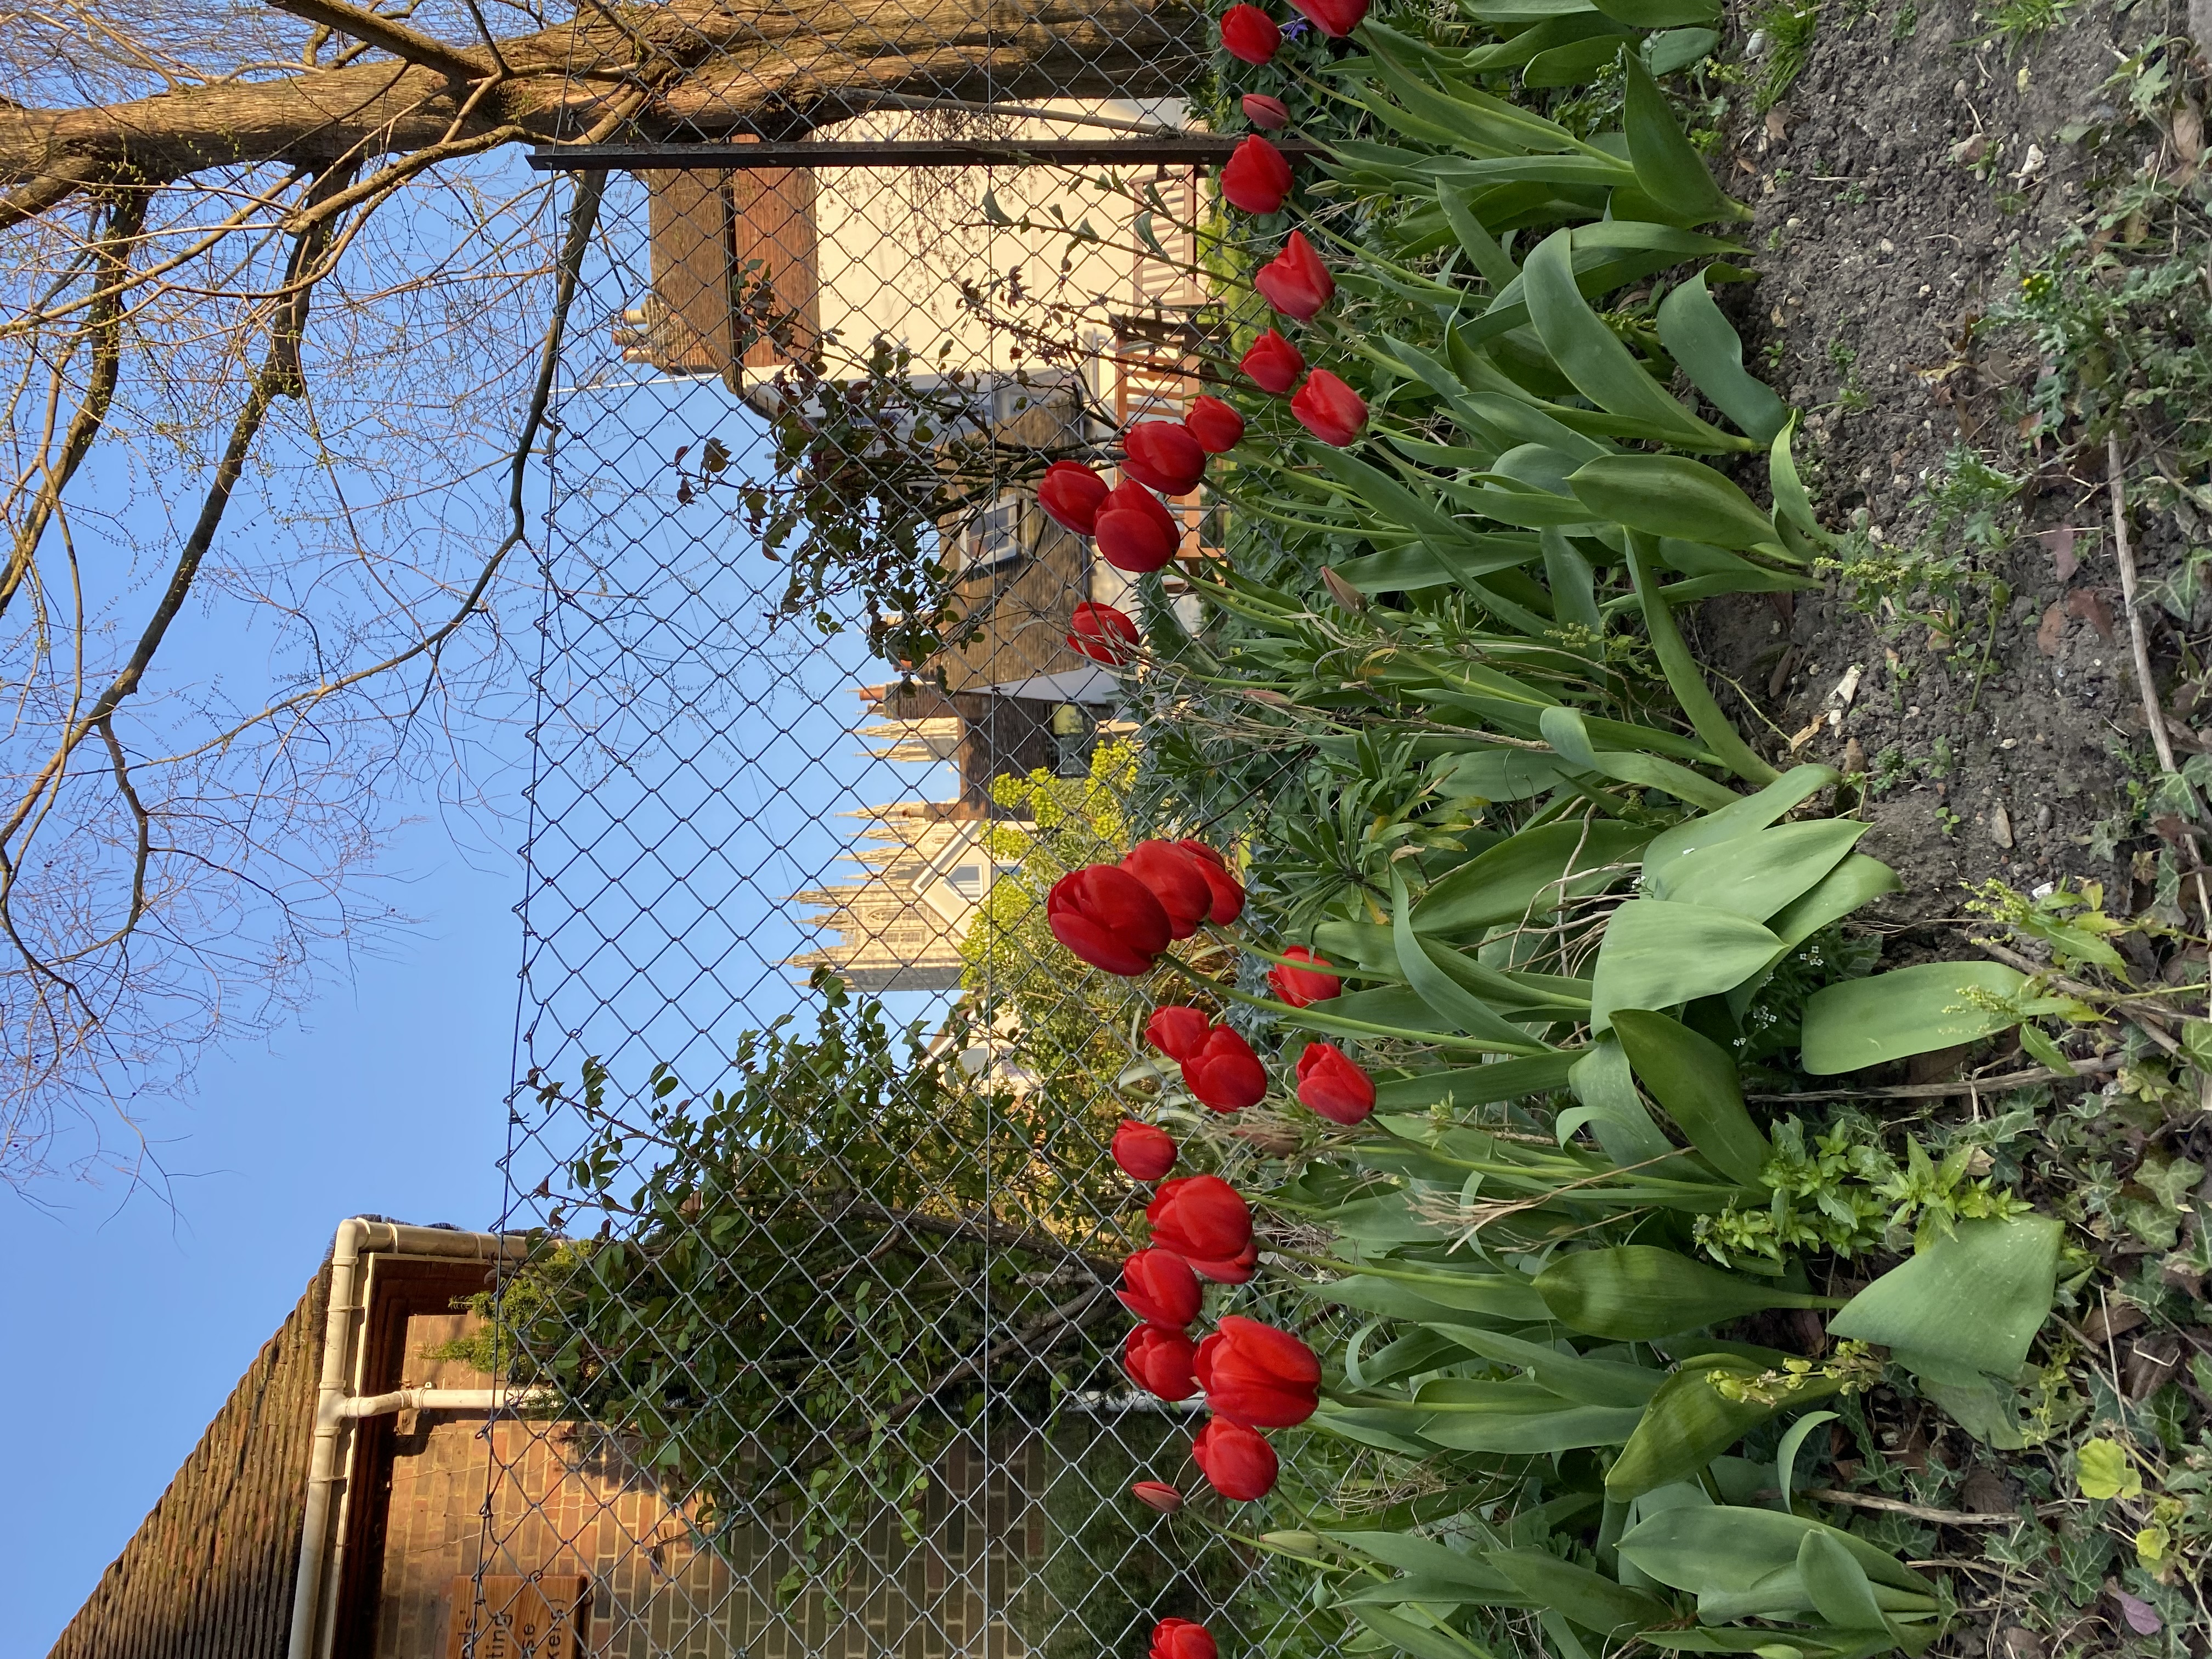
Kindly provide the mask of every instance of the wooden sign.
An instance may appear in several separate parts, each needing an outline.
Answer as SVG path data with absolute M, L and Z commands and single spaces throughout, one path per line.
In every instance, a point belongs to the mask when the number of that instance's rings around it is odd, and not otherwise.
M 579 1574 L 532 1575 L 486 1575 L 480 1580 L 465 1576 L 452 1580 L 447 1659 L 583 1659 L 588 1615 L 588 1579 Z

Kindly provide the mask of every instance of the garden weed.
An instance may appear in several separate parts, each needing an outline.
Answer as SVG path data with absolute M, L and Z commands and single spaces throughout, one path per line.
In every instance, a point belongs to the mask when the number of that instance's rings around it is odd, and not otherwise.
M 1984 41 L 2002 41 L 2008 61 L 2033 40 L 2064 24 L 2079 0 L 1995 0 L 1995 3 L 1976 9 L 1978 19 L 1989 26 L 1989 32 L 1980 39 Z
M 1808 0 L 1793 5 L 1790 0 L 1772 0 L 1753 15 L 1752 28 L 1766 32 L 1770 55 L 1753 92 L 1753 111 L 1763 114 L 1782 99 L 1807 65 L 1820 19 L 1821 0 Z

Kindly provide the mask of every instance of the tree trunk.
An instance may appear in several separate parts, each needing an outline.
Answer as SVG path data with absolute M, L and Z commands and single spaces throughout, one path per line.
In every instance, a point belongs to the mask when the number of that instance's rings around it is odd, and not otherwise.
M 322 167 L 343 157 L 408 152 L 513 128 L 519 138 L 571 141 L 638 104 L 615 137 L 653 140 L 793 136 L 849 112 L 873 92 L 1030 101 L 1049 96 L 1164 96 L 1185 83 L 1205 52 L 1203 16 L 1182 0 L 1042 0 L 1018 7 L 975 0 L 803 0 L 794 4 L 679 0 L 650 9 L 588 14 L 573 23 L 499 43 L 509 73 L 462 116 L 473 88 L 453 70 L 463 60 L 490 76 L 496 70 L 484 46 L 443 48 L 444 67 L 379 59 L 274 80 L 216 84 L 122 104 L 51 111 L 0 106 L 0 187 L 15 187 L 0 222 L 27 216 L 99 180 L 127 173 L 135 184 L 163 184 L 210 167 L 263 164 Z

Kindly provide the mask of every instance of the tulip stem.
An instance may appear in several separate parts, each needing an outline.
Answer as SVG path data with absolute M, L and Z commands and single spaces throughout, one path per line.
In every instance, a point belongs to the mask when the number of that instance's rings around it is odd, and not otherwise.
M 1541 1044 L 1510 1045 L 1490 1040 L 1471 1038 L 1462 1034 L 1425 1031 L 1395 1027 L 1331 1013 L 1321 1013 L 1272 999 L 1255 996 L 1195 970 L 1171 954 L 1162 954 L 1158 963 L 1177 973 L 1193 983 L 1228 1000 L 1311 1024 L 1318 1030 L 1363 1036 L 1376 1036 L 1483 1053 L 1498 1053 L 1530 1059 L 1556 1051 Z

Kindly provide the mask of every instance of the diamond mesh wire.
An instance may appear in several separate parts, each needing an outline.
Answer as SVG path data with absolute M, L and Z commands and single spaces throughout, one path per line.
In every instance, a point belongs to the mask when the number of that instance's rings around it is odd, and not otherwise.
M 1006 1659 L 1138 1654 L 1158 1617 L 1214 1618 L 1241 1596 L 1248 1642 L 1286 1612 L 1255 1591 L 1257 1559 L 1139 1510 L 1127 1488 L 1142 1475 L 1194 1485 L 1188 1413 L 1133 1391 L 1115 1358 L 1128 1320 L 1109 1292 L 1143 1201 L 1105 1154 L 1158 986 L 1107 979 L 1053 946 L 1042 913 L 1051 878 L 1139 834 L 1128 784 L 1145 740 L 1139 690 L 1067 647 L 1076 603 L 1197 616 L 1176 568 L 1133 583 L 1039 511 L 1031 485 L 1046 459 L 1105 454 L 1128 419 L 1179 409 L 1195 387 L 1181 341 L 1207 315 L 1194 235 L 1210 191 L 1192 172 L 969 168 L 660 171 L 610 178 L 562 365 L 549 459 L 517 1090 L 506 1168 L 509 1227 L 532 1235 L 530 1262 L 501 1283 L 493 1317 L 501 1369 L 545 1403 L 493 1422 L 478 1585 L 584 1576 L 580 1650 L 596 1654 Z M 713 21 L 659 36 L 629 84 L 653 83 L 659 115 L 625 136 L 1018 138 L 1068 131 L 1006 103 L 1174 125 L 1182 106 L 1096 96 L 1162 90 L 1189 74 L 1188 29 L 1133 6 L 1032 17 L 1026 43 L 996 15 L 940 14 L 914 0 L 735 38 Z M 1177 503 L 1186 561 L 1206 560 L 1218 529 L 1195 495 Z

